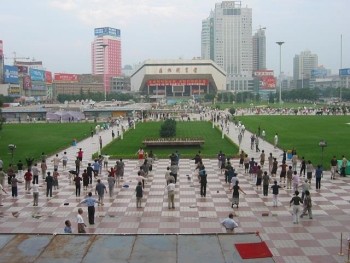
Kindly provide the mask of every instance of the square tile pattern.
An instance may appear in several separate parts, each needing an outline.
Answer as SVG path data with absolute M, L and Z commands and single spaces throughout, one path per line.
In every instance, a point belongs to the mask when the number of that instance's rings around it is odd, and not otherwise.
M 96 151 L 98 137 L 94 136 L 78 144 L 78 148 L 72 147 L 65 150 L 70 158 L 67 169 L 60 168 L 59 189 L 53 191 L 53 198 L 46 198 L 46 186 L 40 177 L 39 206 L 33 207 L 32 193 L 24 190 L 24 184 L 19 185 L 18 198 L 11 198 L 11 188 L 6 186 L 7 194 L 2 194 L 2 205 L 0 209 L 0 233 L 62 233 L 65 219 L 72 220 L 73 232 L 77 233 L 76 218 L 78 208 L 83 206 L 84 212 L 83 216 L 87 226 L 87 233 L 181 233 L 185 234 L 198 233 L 221 233 L 226 231 L 219 223 L 232 211 L 239 226 L 235 232 L 254 232 L 258 231 L 273 253 L 275 262 L 344 262 L 347 252 L 347 239 L 350 231 L 349 178 L 329 179 L 330 175 L 326 171 L 322 183 L 322 189 L 316 191 L 313 183 L 311 191 L 313 202 L 313 219 L 301 218 L 299 224 L 293 224 L 289 203 L 293 191 L 282 188 L 279 195 L 279 207 L 273 207 L 271 190 L 266 198 L 262 194 L 262 190 L 257 190 L 255 184 L 238 164 L 238 160 L 232 160 L 234 167 L 238 170 L 240 186 L 247 193 L 240 195 L 239 208 L 231 208 L 231 199 L 232 193 L 217 165 L 217 159 L 203 159 L 208 176 L 207 193 L 206 197 L 201 197 L 198 179 L 194 174 L 194 162 L 188 159 L 181 159 L 175 198 L 175 209 L 168 209 L 167 194 L 165 190 L 165 171 L 170 161 L 163 159 L 155 161 L 153 168 L 146 181 L 142 203 L 142 208 L 136 208 L 135 188 L 137 183 L 138 160 L 125 160 L 125 177 L 115 188 L 112 197 L 105 195 L 104 206 L 96 206 L 95 225 L 88 225 L 87 208 L 80 203 L 90 190 L 94 193 L 95 181 L 89 186 L 88 191 L 82 189 L 80 198 L 75 196 L 75 186 L 68 180 L 68 171 L 74 168 L 74 157 L 79 147 L 83 147 L 87 157 Z M 103 168 L 101 179 L 108 189 L 106 178 L 108 172 Z M 341 232 L 343 235 L 342 249 L 345 256 L 339 256 Z M 84 169 L 91 160 L 86 159 L 82 161 Z M 106 138 L 110 135 L 110 131 L 100 133 Z M 49 170 L 52 170 L 52 164 L 48 158 Z M 109 160 L 109 167 L 114 164 L 115 160 Z M 268 213 L 267 217 L 262 215 Z

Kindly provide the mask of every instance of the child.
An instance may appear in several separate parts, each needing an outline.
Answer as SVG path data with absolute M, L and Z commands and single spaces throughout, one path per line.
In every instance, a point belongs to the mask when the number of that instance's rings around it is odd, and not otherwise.
M 70 220 L 66 220 L 65 223 L 64 233 L 72 233 L 71 224 Z
M 277 207 L 278 203 L 278 200 L 279 188 L 281 188 L 281 186 L 277 185 L 277 181 L 275 179 L 274 184 L 275 185 L 271 186 L 273 195 L 273 206 L 276 207 Z
M 302 213 L 300 217 L 302 218 L 302 217 L 308 213 L 309 217 L 309 219 L 310 219 L 314 218 L 312 216 L 312 209 L 311 211 L 312 206 L 312 202 L 309 190 L 305 190 L 305 194 L 304 203 L 303 201 L 304 208 Z
M 83 210 L 84 209 L 80 208 L 78 210 L 77 220 L 78 228 L 78 233 L 86 233 L 85 226 L 86 228 L 85 222 L 84 224 L 84 220 L 82 216 L 83 212 Z
M 33 195 L 33 206 L 38 206 L 39 189 L 39 185 L 38 184 L 34 184 L 32 185 Z
M 143 195 L 142 183 L 140 182 L 138 182 L 138 184 L 136 188 L 136 206 L 137 208 L 141 208 L 141 202 Z

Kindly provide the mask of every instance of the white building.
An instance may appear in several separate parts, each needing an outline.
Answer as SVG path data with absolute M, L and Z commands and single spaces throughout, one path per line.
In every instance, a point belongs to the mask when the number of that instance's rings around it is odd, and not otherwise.
M 200 96 L 206 94 L 214 94 L 220 91 L 224 91 L 226 83 L 226 74 L 218 65 L 211 60 L 196 60 L 198 59 L 186 60 L 179 59 L 177 60 L 148 60 L 143 63 L 141 67 L 136 70 L 131 76 L 131 92 L 139 92 L 143 95 L 159 97 L 185 97 Z
M 223 1 L 223 2 L 215 4 L 215 9 L 213 15 L 213 39 L 214 61 L 227 73 L 227 82 L 226 89 L 235 92 L 251 90 L 253 86 L 252 69 L 253 71 L 252 60 L 252 8 L 242 8 L 241 1 Z M 208 41 L 208 33 L 204 34 L 205 38 L 203 38 L 203 33 L 208 31 L 206 28 L 210 22 L 210 16 L 208 22 L 203 24 L 202 35 L 202 49 Z M 202 50 L 202 54 L 208 54 L 208 47 L 206 50 Z
M 302 52 L 301 51 L 300 55 L 295 55 L 293 62 L 293 78 L 297 88 L 303 88 L 304 86 L 304 82 L 306 82 L 310 80 L 311 76 L 311 71 L 316 68 L 317 68 L 318 64 L 318 58 L 317 54 L 313 54 L 309 51 L 307 50 Z

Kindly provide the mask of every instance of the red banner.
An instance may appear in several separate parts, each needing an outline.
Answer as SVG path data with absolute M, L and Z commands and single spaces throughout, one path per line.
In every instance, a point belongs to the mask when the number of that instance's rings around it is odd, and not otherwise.
M 49 71 L 45 71 L 45 79 L 46 83 L 50 83 L 51 85 L 52 81 L 52 73 Z
M 194 85 L 204 86 L 208 85 L 209 81 L 206 79 L 189 79 L 185 80 L 169 79 L 158 79 L 156 80 L 148 80 L 147 83 L 148 86 L 178 86 L 185 85 L 189 86 Z
M 25 75 L 24 77 L 23 75 L 23 88 L 24 90 L 28 90 L 32 88 L 32 86 L 31 77 L 29 75 Z
M 57 73 L 55 73 L 54 76 L 54 81 L 57 82 L 78 82 L 78 75 L 76 74 Z

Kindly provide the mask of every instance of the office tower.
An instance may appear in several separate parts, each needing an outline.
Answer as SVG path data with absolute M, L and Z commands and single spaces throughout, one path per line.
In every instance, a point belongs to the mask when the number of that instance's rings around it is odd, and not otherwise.
M 293 63 L 293 77 L 295 84 L 296 82 L 296 87 L 301 88 L 305 88 L 304 84 L 309 82 L 308 81 L 310 80 L 311 76 L 311 71 L 316 68 L 317 68 L 318 64 L 318 56 L 315 54 L 313 54 L 309 51 L 307 50 L 302 52 L 298 55 L 295 55 Z
M 91 45 L 92 61 L 92 74 L 104 74 L 104 83 L 108 93 L 110 89 L 110 81 L 111 77 L 121 76 L 122 72 L 121 49 L 121 37 L 120 30 L 115 28 L 107 27 L 101 28 L 94 28 L 94 34 L 95 38 Z
M 203 59 L 207 59 L 214 60 L 214 14 L 212 10 L 210 16 L 202 21 L 201 43 L 201 58 Z
M 214 46 L 214 60 L 222 69 L 226 71 L 227 77 L 227 82 L 226 89 L 234 92 L 250 90 L 252 87 L 252 69 L 253 71 L 252 60 L 252 9 L 242 7 L 241 1 L 223 1 L 223 2 L 215 4 L 215 9 L 213 13 L 213 34 L 214 38 L 213 43 L 209 43 Z M 206 28 L 208 27 L 208 22 L 203 24 L 202 32 L 206 32 Z M 205 47 L 205 41 L 208 41 L 202 36 L 202 48 Z M 202 50 L 202 54 L 207 54 L 209 51 Z M 211 17 L 209 17 L 209 22 Z
M 265 28 L 261 28 L 254 34 L 253 39 L 253 71 L 260 70 L 265 70 L 266 68 L 266 43 Z

